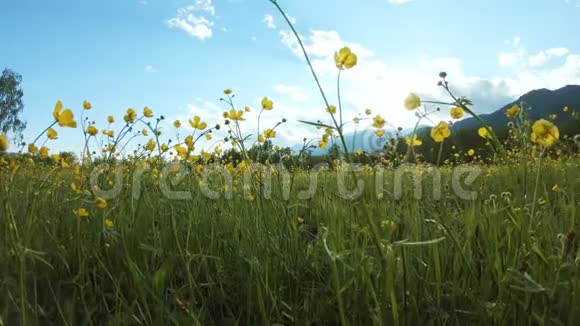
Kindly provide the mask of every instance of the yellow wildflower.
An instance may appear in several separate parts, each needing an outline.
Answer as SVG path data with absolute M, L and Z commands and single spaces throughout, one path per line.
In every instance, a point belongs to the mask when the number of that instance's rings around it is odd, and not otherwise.
M 130 108 L 126 111 L 126 116 L 125 114 L 124 119 L 127 123 L 131 123 L 134 122 L 137 117 L 137 114 L 135 110 L 131 108 Z
M 176 128 L 180 128 L 181 126 L 181 122 L 180 120 L 176 120 L 173 122 L 173 126 Z
M 87 133 L 92 136 L 94 136 L 98 134 L 98 129 L 92 125 L 89 125 L 87 129 Z
M 36 153 L 37 151 L 38 153 L 38 148 L 33 144 L 29 144 L 28 147 L 28 152 L 32 154 Z
M 107 201 L 105 199 L 98 197 L 95 200 L 95 204 L 96 208 L 102 210 L 106 208 L 107 206 Z
M 210 133 L 206 133 L 208 134 L 205 134 L 205 138 L 208 140 L 211 140 L 212 139 L 212 135 Z
M 431 131 L 430 135 L 432 139 L 436 142 L 442 142 L 447 138 L 450 136 L 451 132 L 449 128 L 449 126 L 447 122 L 441 121 L 438 125 L 432 128 Z
M 259 143 L 263 143 L 265 140 L 264 136 L 263 135 L 259 135 L 258 137 L 258 141 Z
M 104 224 L 106 228 L 112 228 L 114 224 L 112 220 L 108 219 L 105 219 Z
M 410 93 L 404 102 L 405 108 L 408 110 L 413 110 L 421 106 L 421 99 L 415 94 L 414 93 Z
M 183 147 L 179 145 L 176 145 L 174 148 L 177 153 L 178 156 L 184 159 L 187 158 L 188 152 L 188 150 Z
M 147 129 L 143 129 L 141 133 L 142 133 L 143 136 L 148 136 L 148 134 L 149 134 Z
M 264 134 L 265 138 L 269 139 L 271 138 L 275 138 L 276 134 L 277 133 L 273 130 L 269 128 L 264 131 Z
M 39 154 L 41 157 L 42 158 L 48 158 L 49 156 L 49 149 L 46 147 L 42 146 L 40 149 Z
M 244 121 L 243 115 L 244 111 L 240 110 L 236 111 L 235 109 L 231 109 L 227 115 L 227 117 L 233 120 L 238 121 Z
M 566 106 L 563 108 L 563 112 L 568 112 L 569 110 L 568 106 Z
M 226 89 L 223 91 L 225 95 L 229 95 L 232 94 L 232 90 L 228 88 L 229 89 Z
M 269 111 L 273 109 L 273 101 L 269 99 L 266 97 L 264 97 L 261 102 L 262 108 L 265 110 Z
M 507 117 L 512 118 L 516 117 L 520 111 L 520 107 L 516 104 L 514 104 L 511 108 L 507 109 L 505 113 Z
M 73 210 L 73 213 L 78 217 L 87 217 L 89 216 L 89 212 L 84 208 L 80 208 L 77 210 Z
M 349 69 L 353 67 L 357 64 L 357 56 L 347 47 L 342 47 L 337 53 L 336 51 L 334 57 L 335 63 L 337 68 L 342 70 L 345 69 Z
M 143 113 L 145 117 L 149 118 L 153 116 L 153 111 L 148 107 L 144 107 L 143 112 Z
M 83 108 L 86 110 L 90 110 L 92 107 L 91 103 L 85 100 L 84 102 L 83 100 Z
M 550 114 L 549 117 L 549 119 L 554 120 L 558 117 L 557 116 L 556 114 Z
M 58 134 L 53 128 L 49 128 L 47 131 L 47 136 L 48 138 L 53 140 L 58 138 Z
M 493 130 L 492 127 L 481 127 L 478 130 L 478 135 L 483 138 L 487 139 L 491 139 L 492 137 L 490 130 Z M 489 128 L 489 130 L 487 129 Z
M 0 134 L 0 151 L 6 151 L 8 148 L 9 147 L 7 138 L 5 134 Z
M 115 121 L 114 117 L 111 115 L 110 114 L 107 118 L 108 123 L 114 123 Z
M 58 122 L 59 126 L 64 127 L 76 128 L 77 124 L 77 123 L 74 119 L 74 115 L 72 111 L 69 109 L 62 111 L 63 105 L 61 101 L 57 101 L 57 102 L 53 111 L 53 116 L 57 122 Z
M 473 156 L 475 153 L 474 149 L 470 149 L 467 151 L 467 155 L 469 156 Z
M 328 106 L 326 111 L 332 114 L 335 114 L 337 109 L 336 110 L 336 106 L 332 105 L 331 105 L 329 106 Z
M 156 143 L 153 139 L 150 139 L 147 144 L 146 143 L 145 149 L 149 151 L 153 151 L 155 149 Z
M 379 129 L 375 131 L 375 135 L 378 137 L 383 137 L 385 133 L 386 132 L 382 129 Z
M 378 129 L 379 128 L 383 128 L 385 124 L 385 120 L 379 115 L 378 115 L 373 118 L 373 127 Z
M 372 110 L 368 108 L 365 110 L 365 114 L 368 116 L 370 116 L 372 114 Z
M 454 107 L 450 109 L 450 114 L 453 119 L 460 119 L 464 116 L 464 112 L 462 108 L 458 107 Z
M 559 138 L 559 131 L 557 127 L 549 121 L 542 119 L 540 119 L 533 124 L 532 128 L 531 141 L 537 144 L 543 145 L 543 146 L 547 147 L 551 146 L 556 143 Z
M 416 134 L 412 136 L 414 137 L 408 137 L 410 136 L 405 137 L 405 141 L 408 146 L 418 147 L 418 146 L 422 145 L 422 141 L 419 139 L 418 138 Z
M 201 118 L 198 116 L 194 116 L 194 118 L 193 119 L 189 119 L 189 122 L 192 128 L 200 130 L 202 130 L 206 129 L 207 125 L 205 122 L 201 122 Z

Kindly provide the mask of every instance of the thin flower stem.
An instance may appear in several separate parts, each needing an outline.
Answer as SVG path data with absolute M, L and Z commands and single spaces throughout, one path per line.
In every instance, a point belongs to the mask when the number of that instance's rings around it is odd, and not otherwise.
M 269 0 L 277 9 L 284 18 L 287 23 L 291 29 L 297 40 L 299 44 L 305 58 L 315 81 L 318 87 L 320 93 L 324 101 L 326 109 L 330 106 L 329 102 L 325 94 L 318 77 L 313 67 L 312 63 L 310 59 L 303 43 L 300 37 L 292 23 L 284 11 L 277 2 L 276 0 Z M 350 157 L 347 145 L 342 132 L 342 127 L 338 125 L 337 121 L 331 113 L 333 121 L 338 132 L 345 152 L 346 161 L 350 161 Z

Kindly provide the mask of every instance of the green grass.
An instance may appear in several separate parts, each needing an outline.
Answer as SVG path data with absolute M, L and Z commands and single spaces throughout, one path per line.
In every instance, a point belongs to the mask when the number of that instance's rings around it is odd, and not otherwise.
M 133 199 L 128 178 L 121 194 L 109 200 L 107 209 L 99 212 L 88 195 L 74 193 L 69 186 L 73 179 L 72 171 L 23 163 L 15 175 L 3 167 L 0 175 L 0 316 L 4 325 L 169 325 L 240 325 L 279 324 L 318 325 L 348 323 L 353 325 L 432 324 L 557 324 L 572 325 L 580 323 L 580 282 L 578 252 L 564 254 L 558 234 L 567 234 L 579 221 L 580 161 L 546 162 L 540 176 L 534 202 L 535 166 L 525 173 L 519 165 L 488 167 L 471 187 L 479 193 L 476 200 L 462 200 L 451 191 L 451 169 L 441 168 L 443 190 L 441 200 L 432 198 L 429 177 L 423 187 L 423 199 L 415 199 L 411 174 L 405 174 L 402 198 L 394 199 L 386 191 L 382 200 L 375 196 L 375 171 L 356 173 L 365 183 L 365 192 L 358 199 L 348 200 L 338 196 L 336 171 L 319 174 L 317 191 L 312 199 L 298 200 L 298 191 L 306 188 L 306 173 L 294 172 L 289 199 L 282 197 L 281 179 L 275 178 L 270 200 L 258 195 L 250 202 L 237 193 L 230 199 L 209 199 L 199 192 L 196 177 L 188 177 L 180 187 L 192 190 L 192 200 L 172 200 L 165 198 L 153 178 L 147 176 L 140 199 Z M 384 189 L 393 192 L 393 170 L 384 171 Z M 86 206 L 92 216 L 77 219 L 71 210 Z M 114 226 L 106 229 L 103 218 L 113 219 Z M 318 238 L 304 232 L 305 228 L 316 229 Z M 297 217 L 304 218 L 307 226 L 299 226 Z M 558 191 L 551 190 L 558 183 Z

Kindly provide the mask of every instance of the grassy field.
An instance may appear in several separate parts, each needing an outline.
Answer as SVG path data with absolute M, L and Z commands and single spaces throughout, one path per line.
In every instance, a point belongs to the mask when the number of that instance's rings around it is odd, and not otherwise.
M 580 320 L 580 285 L 577 231 L 580 184 L 579 159 L 544 161 L 539 174 L 537 164 L 530 164 L 527 170 L 517 165 L 470 167 L 481 173 L 464 189 L 476 191 L 476 198 L 466 199 L 453 187 L 454 168 L 431 169 L 418 166 L 404 173 L 399 169 L 366 168 L 355 173 L 294 171 L 287 175 L 273 174 L 271 195 L 260 195 L 266 177 L 254 172 L 246 188 L 241 174 L 234 176 L 231 200 L 224 195 L 227 184 L 215 175 L 205 180 L 221 193 L 219 198 L 208 198 L 200 188 L 200 178 L 189 172 L 177 187 L 192 192 L 189 199 L 172 199 L 160 185 L 158 170 L 143 172 L 141 192 L 135 191 L 132 166 L 124 166 L 125 173 L 117 182 L 108 171 L 101 174 L 100 184 L 122 183 L 123 187 L 104 209 L 98 209 L 82 190 L 73 191 L 70 186 L 79 175 L 91 173 L 90 168 L 65 168 L 22 160 L 3 160 L 0 176 L 0 315 L 4 325 L 83 325 L 154 325 L 181 324 L 218 325 L 297 324 L 301 325 L 362 324 L 390 325 L 395 324 L 578 324 Z M 341 195 L 339 181 L 343 179 L 351 190 L 354 176 L 365 184 L 363 193 L 348 199 Z M 315 174 L 318 182 L 312 198 L 302 195 Z M 415 182 L 420 175 L 424 178 L 421 197 L 415 194 Z M 396 174 L 403 174 L 400 193 L 396 193 Z M 432 195 L 433 184 L 441 186 L 440 199 Z M 80 207 L 86 207 L 88 216 L 74 216 Z M 439 172 L 441 183 L 429 176 Z

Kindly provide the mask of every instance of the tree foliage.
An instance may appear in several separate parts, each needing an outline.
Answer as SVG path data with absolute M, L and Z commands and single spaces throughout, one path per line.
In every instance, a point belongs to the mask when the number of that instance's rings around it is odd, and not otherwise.
M 26 121 L 21 120 L 19 116 L 24 107 L 22 99 L 23 95 L 23 91 L 20 85 L 22 78 L 20 75 L 8 69 L 4 69 L 0 78 L 0 132 L 5 134 L 9 132 L 13 132 L 15 139 L 22 140 L 22 132 L 26 127 Z

